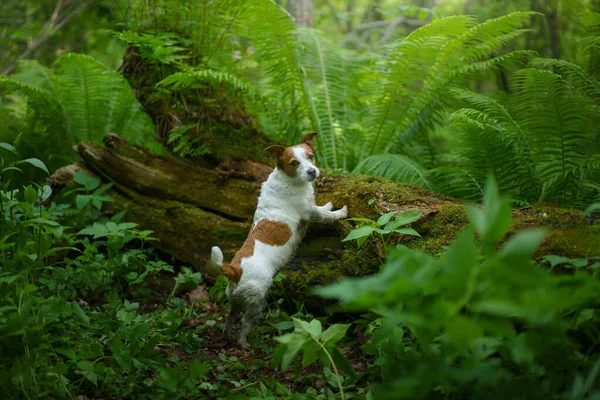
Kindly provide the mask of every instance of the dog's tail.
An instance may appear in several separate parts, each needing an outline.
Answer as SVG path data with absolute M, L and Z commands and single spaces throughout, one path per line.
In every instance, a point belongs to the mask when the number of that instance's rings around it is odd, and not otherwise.
M 211 250 L 211 259 L 214 264 L 222 269 L 223 274 L 229 279 L 233 282 L 238 283 L 240 279 L 242 274 L 242 270 L 240 266 L 229 264 L 223 263 L 223 254 L 220 248 L 214 245 Z

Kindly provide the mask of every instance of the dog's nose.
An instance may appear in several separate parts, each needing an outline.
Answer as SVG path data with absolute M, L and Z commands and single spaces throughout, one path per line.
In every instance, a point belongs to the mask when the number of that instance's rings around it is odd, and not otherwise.
M 307 174 L 312 177 L 315 177 L 316 173 L 316 169 L 314 168 L 310 168 L 307 170 Z

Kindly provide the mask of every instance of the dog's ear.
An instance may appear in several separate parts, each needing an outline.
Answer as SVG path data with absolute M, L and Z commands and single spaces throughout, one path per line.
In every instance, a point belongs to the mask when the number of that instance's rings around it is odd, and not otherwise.
M 274 145 L 265 149 L 276 161 L 280 160 L 283 154 L 286 149 L 286 147 L 281 145 Z
M 314 152 L 315 151 L 315 147 L 314 138 L 317 134 L 318 136 L 318 132 L 311 132 L 313 133 L 309 133 L 303 137 L 301 143 L 304 144 L 308 145 L 313 151 Z

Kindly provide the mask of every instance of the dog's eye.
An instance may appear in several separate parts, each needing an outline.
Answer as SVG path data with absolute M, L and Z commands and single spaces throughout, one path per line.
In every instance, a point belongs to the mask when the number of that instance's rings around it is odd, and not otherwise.
M 297 166 L 299 163 L 298 161 L 294 160 L 292 160 L 290 164 L 293 166 Z
M 309 154 L 308 157 L 310 160 L 314 159 L 314 155 L 313 154 Z

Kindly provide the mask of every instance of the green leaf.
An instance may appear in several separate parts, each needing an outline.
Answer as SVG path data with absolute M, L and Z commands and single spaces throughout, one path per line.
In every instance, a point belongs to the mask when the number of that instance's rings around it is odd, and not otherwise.
M 210 366 L 196 359 L 190 364 L 191 375 L 193 379 L 198 380 L 201 378 L 205 377 L 207 373 L 210 369 Z
M 322 332 L 322 325 L 320 321 L 316 319 L 314 319 L 309 323 L 309 327 L 310 331 L 309 332 L 311 335 L 315 340 L 319 340 L 321 336 Z
M 386 225 L 395 214 L 397 214 L 397 211 L 391 211 L 379 217 L 378 221 L 377 219 L 377 224 L 380 226 Z
M 348 218 L 345 220 L 349 221 L 353 221 L 364 222 L 374 225 L 377 223 L 376 221 L 368 218 L 356 217 L 352 217 L 354 218 Z
M 347 331 L 351 324 L 335 324 L 331 326 L 322 334 L 321 341 L 325 347 L 326 346 L 331 345 L 336 343 L 343 339 Z
M 279 346 L 284 346 L 280 353 L 281 363 L 282 372 L 285 372 L 298 353 L 306 342 L 306 338 L 300 335 L 293 333 L 273 338 L 283 344 Z
M 31 186 L 27 186 L 24 191 L 24 196 L 25 200 L 28 204 L 33 205 L 37 202 L 37 191 Z
M 507 265 L 515 266 L 527 264 L 535 252 L 542 242 L 548 231 L 544 229 L 532 229 L 530 230 L 520 231 L 511 238 L 503 247 L 499 254 L 506 261 Z
M 421 217 L 424 212 L 423 210 L 409 210 L 399 215 L 392 221 L 387 225 L 386 225 L 384 229 L 389 230 L 387 229 L 393 230 L 400 226 L 406 225 L 416 221 Z
M 0 142 L 0 148 L 3 148 L 16 154 L 17 153 L 15 147 L 10 144 L 4 142 Z
M 584 212 L 584 216 L 596 212 L 600 211 L 600 202 L 596 203 L 594 203 L 589 206 Z
M 77 170 L 74 175 L 74 181 L 85 187 L 86 190 L 91 191 L 95 189 L 99 186 L 101 182 L 100 178 L 95 176 L 91 176 Z
M 540 261 L 549 263 L 551 268 L 553 268 L 558 265 L 567 263 L 571 260 L 567 257 L 565 257 L 553 255 L 546 255 L 548 256 L 541 257 Z
M 380 232 L 382 231 L 378 228 L 370 225 L 366 225 L 354 230 L 350 232 L 348 236 L 343 239 L 342 242 L 347 241 L 354 240 L 365 237 L 365 238 L 369 236 L 372 232 Z
M 98 377 L 95 371 L 95 364 L 90 361 L 86 360 L 80 360 L 77 364 L 77 369 L 78 367 L 80 371 L 79 373 L 85 376 L 86 380 L 87 379 L 95 385 L 97 386 L 97 377 Z
M 86 207 L 89 204 L 93 197 L 92 195 L 77 195 L 76 198 L 76 204 L 77 208 L 81 210 L 82 209 Z
M 512 219 L 510 201 L 507 197 L 500 196 L 496 182 L 491 176 L 487 181 L 484 193 L 484 208 L 482 210 L 474 206 L 467 206 L 466 210 L 472 223 L 484 242 L 490 247 L 505 235 L 512 223 Z
M 526 334 L 520 334 L 513 342 L 511 348 L 511 354 L 514 361 L 518 364 L 524 364 L 529 365 L 533 363 L 535 357 L 535 353 L 530 347 L 527 342 L 530 336 Z
M 321 349 L 318 344 L 313 342 L 306 344 L 303 348 L 303 352 L 302 367 L 305 368 L 313 363 L 318 360 L 318 353 Z
M 42 225 L 47 226 L 56 227 L 60 226 L 60 224 L 54 221 L 46 219 L 47 218 L 36 218 L 29 220 L 24 224 L 29 225 Z
M 36 158 L 29 158 L 18 162 L 17 164 L 26 163 L 28 163 L 42 170 L 48 174 L 49 176 L 49 171 L 45 164 L 40 160 Z
M 357 375 L 355 370 L 352 365 L 347 358 L 338 347 L 331 348 L 331 355 L 333 360 L 339 369 L 340 368 L 349 378 L 355 378 Z
M 414 236 L 421 237 L 421 236 L 418 232 L 411 228 L 403 228 L 399 229 L 394 229 L 393 232 L 399 233 L 401 234 Z
M 18 168 L 13 166 L 10 166 L 3 169 L 2 168 L 2 172 L 11 171 L 16 171 L 22 173 L 24 172 L 22 170 Z
M 81 323 L 88 324 L 90 321 L 89 317 L 87 316 L 85 312 L 79 305 L 76 301 L 72 301 L 71 304 L 72 304 L 72 308 L 73 314 L 76 320 Z
M 183 378 L 183 371 L 177 366 L 170 368 L 161 368 L 160 373 L 158 384 L 161 387 L 171 392 L 175 392 L 181 379 Z

